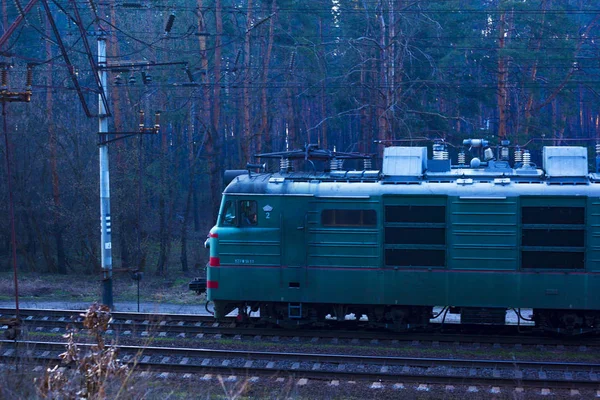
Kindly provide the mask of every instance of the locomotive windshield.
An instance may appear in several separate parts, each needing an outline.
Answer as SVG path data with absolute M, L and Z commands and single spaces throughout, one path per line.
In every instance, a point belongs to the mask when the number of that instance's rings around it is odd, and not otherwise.
M 258 218 L 257 213 L 257 202 L 253 200 L 241 200 L 236 202 L 232 201 L 226 201 L 226 202 L 223 208 L 223 212 L 220 223 L 220 226 L 236 226 L 245 227 L 257 225 Z M 237 211 L 236 208 L 236 204 L 237 202 Z M 240 218 L 237 218 L 238 214 Z
M 239 202 L 239 207 L 241 215 L 241 226 L 252 226 L 257 224 L 257 205 L 256 201 L 250 200 L 244 200 Z
M 235 203 L 232 201 L 227 201 L 223 209 L 223 212 L 221 220 L 221 225 L 224 226 L 235 226 L 236 224 L 235 213 Z

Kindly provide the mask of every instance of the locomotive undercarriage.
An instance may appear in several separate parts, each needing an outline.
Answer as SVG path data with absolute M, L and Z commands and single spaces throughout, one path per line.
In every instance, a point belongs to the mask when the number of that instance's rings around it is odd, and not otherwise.
M 221 318 L 238 308 L 238 320 L 242 322 L 246 321 L 252 316 L 256 316 L 262 322 L 288 328 L 303 326 L 325 326 L 356 325 L 366 328 L 384 328 L 399 332 L 423 328 L 431 326 L 430 321 L 433 317 L 433 307 L 425 306 L 359 305 L 268 302 L 248 302 L 244 303 L 223 301 L 216 301 L 214 305 L 216 318 Z M 535 324 L 535 329 L 551 333 L 557 333 L 563 335 L 575 335 L 595 333 L 600 333 L 600 311 L 534 309 L 531 319 Z M 500 321 L 494 323 L 487 319 L 483 319 L 479 321 L 465 320 L 461 319 L 463 323 L 503 325 Z M 459 309 L 450 308 L 451 313 L 464 313 L 467 309 Z M 473 309 L 481 314 L 481 309 Z
M 328 325 L 353 324 L 368 328 L 385 328 L 397 331 L 406 331 L 427 326 L 432 316 L 432 307 L 424 306 L 403 306 L 328 304 L 296 303 L 268 302 L 242 303 L 233 303 L 219 301 L 215 303 L 215 315 L 221 317 L 238 308 L 238 321 L 245 321 L 255 312 L 259 312 L 260 321 L 284 327 L 294 327 L 307 325 L 314 326 L 324 326 Z
M 563 310 L 541 309 L 534 309 L 532 317 L 536 327 L 543 331 L 564 334 L 576 335 L 590 333 L 600 333 L 600 312 L 596 311 L 580 310 Z

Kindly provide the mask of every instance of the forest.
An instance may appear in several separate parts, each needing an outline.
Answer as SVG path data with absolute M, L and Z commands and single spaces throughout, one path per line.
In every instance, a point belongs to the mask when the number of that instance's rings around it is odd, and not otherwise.
M 255 154 L 298 148 L 310 143 L 330 150 L 363 152 L 380 157 L 383 143 L 406 143 L 436 139 L 457 145 L 469 137 L 486 138 L 495 143 L 502 138 L 534 150 L 545 140 L 556 145 L 574 143 L 594 147 L 600 131 L 600 6 L 595 2 L 580 0 L 40 0 L 1 0 L 0 53 L 2 116 L 0 207 L 0 270 L 11 270 L 10 197 L 14 203 L 17 262 L 22 271 L 100 274 L 98 143 L 108 140 L 114 268 L 137 268 L 155 274 L 202 269 L 207 258 L 203 243 L 209 228 L 214 224 L 220 200 L 225 169 L 243 169 Z M 107 72 L 108 135 L 98 135 L 102 84 L 97 79 L 100 69 Z M 106 63 L 98 63 L 98 42 L 106 44 Z

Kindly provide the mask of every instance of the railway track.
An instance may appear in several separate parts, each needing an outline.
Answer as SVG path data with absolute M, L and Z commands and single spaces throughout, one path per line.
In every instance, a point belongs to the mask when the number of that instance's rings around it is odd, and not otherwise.
M 219 350 L 190 348 L 118 346 L 120 359 L 135 366 L 138 371 L 187 374 L 196 374 L 247 377 L 292 377 L 299 380 L 378 382 L 382 385 L 403 385 L 408 384 L 431 385 L 449 385 L 534 388 L 547 389 L 590 390 L 600 394 L 600 363 L 545 362 L 434 358 L 363 356 L 340 354 L 320 354 Z M 59 354 L 64 352 L 66 343 L 29 341 L 0 341 L 0 361 L 7 365 L 18 359 L 33 364 L 51 365 L 59 362 Z M 87 344 L 77 344 L 81 348 L 86 348 Z
M 523 334 L 518 334 L 514 326 L 504 327 L 505 334 L 496 334 L 489 331 L 481 333 L 466 333 L 461 331 L 462 327 L 455 325 L 448 325 L 444 331 L 405 333 L 397 333 L 385 331 L 369 331 L 354 329 L 300 329 L 296 330 L 257 326 L 253 324 L 238 326 L 234 317 L 217 323 L 211 316 L 176 314 L 158 314 L 113 312 L 108 334 L 136 337 L 152 336 L 186 338 L 208 338 L 260 339 L 276 341 L 283 340 L 315 342 L 326 340 L 333 343 L 398 345 L 399 343 L 437 347 L 443 344 L 466 345 L 477 348 L 481 345 L 489 345 L 506 348 L 520 348 L 529 346 L 586 351 L 589 348 L 600 348 L 600 339 L 587 337 L 575 338 L 555 338 L 536 335 L 529 331 Z M 42 331 L 64 332 L 67 326 L 82 327 L 81 311 L 69 310 L 21 309 L 20 314 L 23 324 L 23 330 L 31 332 Z M 0 308 L 0 317 L 14 317 L 15 309 Z

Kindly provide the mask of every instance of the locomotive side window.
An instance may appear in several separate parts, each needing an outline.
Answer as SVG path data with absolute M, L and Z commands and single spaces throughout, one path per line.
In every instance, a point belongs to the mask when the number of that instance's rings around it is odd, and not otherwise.
M 243 200 L 239 201 L 240 219 L 240 224 L 242 227 L 247 226 L 253 226 L 257 225 L 257 205 L 256 201 L 250 200 Z
M 323 210 L 321 216 L 321 222 L 323 226 L 377 226 L 376 210 L 335 209 L 329 209 L 327 210 Z
M 221 225 L 224 226 L 234 226 L 236 225 L 235 212 L 235 203 L 232 201 L 227 201 L 223 209 L 223 213 L 221 218 Z
M 521 219 L 522 227 L 521 234 L 522 268 L 553 269 L 584 269 L 585 229 L 585 207 L 545 206 L 522 206 L 521 211 Z

